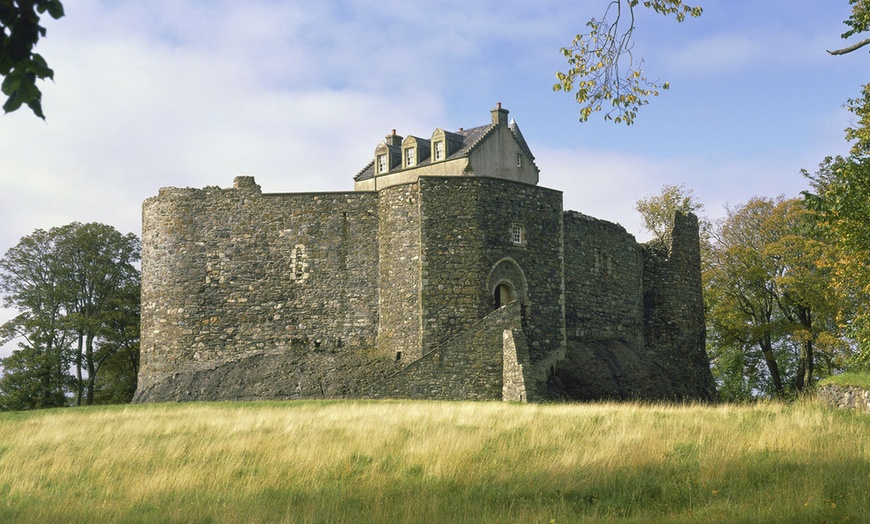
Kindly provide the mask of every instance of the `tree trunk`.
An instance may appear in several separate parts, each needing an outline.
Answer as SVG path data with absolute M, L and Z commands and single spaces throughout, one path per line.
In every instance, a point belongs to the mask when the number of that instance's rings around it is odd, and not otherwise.
M 777 362 L 773 352 L 772 345 L 769 340 L 759 342 L 767 366 L 774 384 L 777 399 L 784 399 L 784 390 Z
M 86 363 L 88 371 L 87 389 L 86 398 L 86 405 L 93 405 L 94 397 L 94 388 L 96 371 L 93 352 L 93 347 L 94 335 L 92 334 L 88 334 L 86 342 Z
M 808 308 L 802 308 L 797 315 L 801 325 L 806 331 L 805 339 L 800 342 L 800 350 L 799 363 L 795 381 L 797 391 L 801 392 L 812 386 L 814 367 L 814 356 L 813 339 L 814 333 L 812 327 L 812 310 Z
M 806 346 L 806 342 L 801 342 L 800 347 L 798 363 L 795 378 L 795 390 L 802 393 L 808 384 L 807 381 L 807 368 L 808 360 Z
M 80 330 L 77 334 L 78 336 L 76 358 L 76 406 L 81 406 L 82 404 L 83 387 L 82 368 L 82 360 L 84 336 L 83 332 Z
M 814 349 L 812 339 L 805 342 L 806 364 L 804 366 L 804 385 L 808 388 L 812 386 L 814 367 Z

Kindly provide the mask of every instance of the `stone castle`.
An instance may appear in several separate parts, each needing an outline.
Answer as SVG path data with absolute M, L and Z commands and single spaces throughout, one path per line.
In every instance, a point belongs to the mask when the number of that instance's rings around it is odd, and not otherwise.
M 375 148 L 372 160 L 355 178 L 355 191 L 331 193 L 263 193 L 252 177 L 237 177 L 233 188 L 163 189 L 143 205 L 141 366 L 136 401 L 343 398 L 499 399 L 517 401 L 615 399 L 713 399 L 715 390 L 706 352 L 697 218 L 677 214 L 669 237 L 640 245 L 621 226 L 562 208 L 562 192 L 538 186 L 539 170 L 518 126 L 498 104 L 487 125 L 450 132 L 437 128 L 429 138 L 391 134 Z

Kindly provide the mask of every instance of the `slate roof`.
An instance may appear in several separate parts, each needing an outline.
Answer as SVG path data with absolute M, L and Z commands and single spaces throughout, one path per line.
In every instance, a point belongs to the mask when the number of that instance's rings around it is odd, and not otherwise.
M 493 124 L 488 124 L 483 126 L 446 133 L 449 138 L 457 138 L 461 139 L 462 145 L 444 160 L 450 160 L 465 157 L 484 141 L 487 136 L 497 127 Z M 534 158 L 515 121 L 512 120 L 509 126 L 512 133 L 525 154 L 533 161 Z M 371 160 L 354 178 L 355 181 L 361 181 L 370 179 L 375 176 L 374 160 Z M 420 167 L 432 164 L 431 157 L 417 164 L 415 167 Z M 401 171 L 402 167 L 396 167 L 389 172 Z

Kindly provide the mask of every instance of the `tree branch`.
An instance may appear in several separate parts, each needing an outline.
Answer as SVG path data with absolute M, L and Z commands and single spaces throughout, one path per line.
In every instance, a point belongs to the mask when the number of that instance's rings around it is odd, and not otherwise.
M 868 38 L 850 46 L 840 49 L 831 51 L 831 50 L 826 51 L 832 55 L 841 55 L 849 53 L 861 48 L 866 45 L 870 44 L 870 38 Z

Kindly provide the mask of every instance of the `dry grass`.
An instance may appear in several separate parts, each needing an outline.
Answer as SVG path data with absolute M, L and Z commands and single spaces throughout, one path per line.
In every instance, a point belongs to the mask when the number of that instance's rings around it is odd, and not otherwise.
M 0 522 L 592 522 L 870 522 L 870 465 L 865 443 L 870 441 L 870 417 L 834 411 L 815 404 L 738 406 L 684 406 L 627 404 L 523 405 L 494 403 L 396 402 L 292 402 L 284 403 L 167 404 L 0 414 Z

